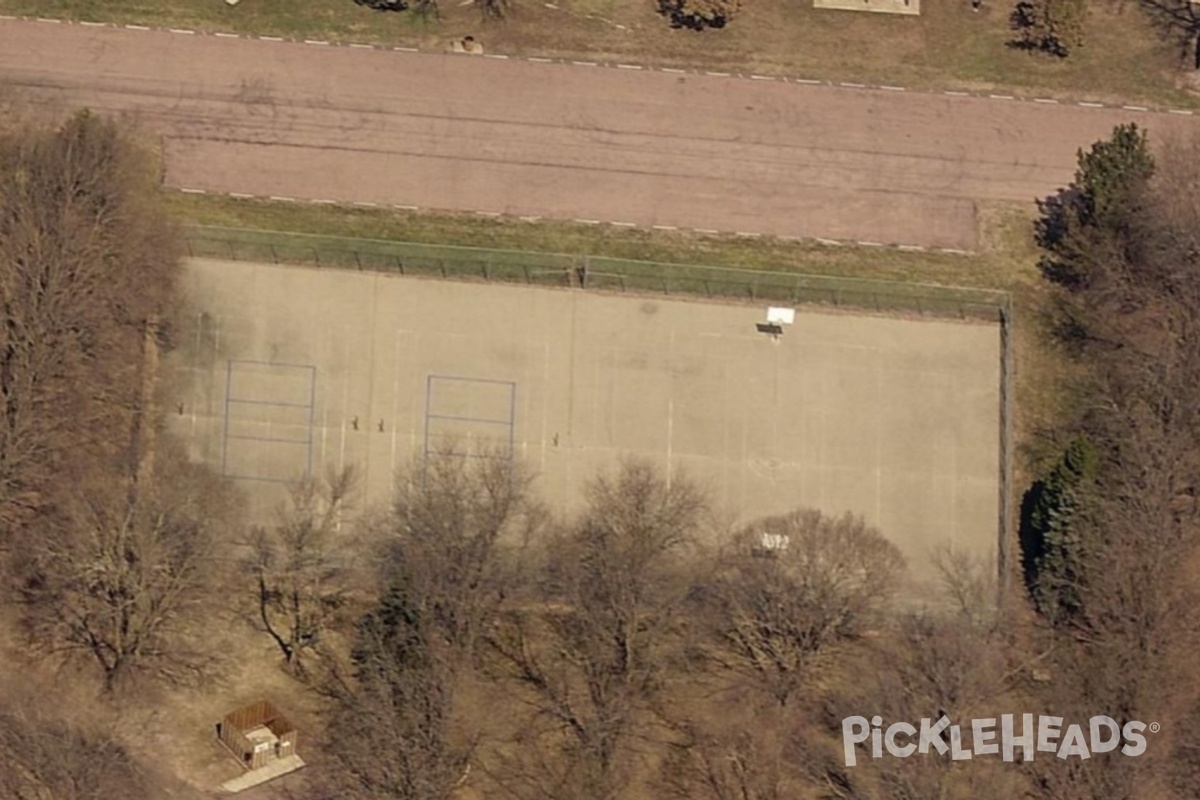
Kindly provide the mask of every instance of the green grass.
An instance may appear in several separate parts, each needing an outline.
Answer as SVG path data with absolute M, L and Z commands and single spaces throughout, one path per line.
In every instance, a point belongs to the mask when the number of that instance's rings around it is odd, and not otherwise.
M 164 200 L 171 215 L 183 224 L 291 232 L 357 239 L 382 240 L 537 252 L 755 270 L 794 272 L 807 274 L 1009 290 L 1035 278 L 1028 213 L 1014 207 L 1000 206 L 984 208 L 981 237 L 985 252 L 971 256 L 925 252 L 907 252 L 892 248 L 838 247 L 761 238 L 688 234 L 547 221 L 532 223 L 467 215 L 446 215 L 299 203 L 276 202 L 165 192 Z
M 1064 61 L 1008 48 L 1010 0 L 987 0 L 981 13 L 971 13 L 967 0 L 927 0 L 920 18 L 813 9 L 809 0 L 756 0 L 744 4 L 742 12 L 723 31 L 673 31 L 655 11 L 653 0 L 556 0 L 552 9 L 539 0 L 514 0 L 508 20 L 484 23 L 473 7 L 445 1 L 440 20 L 425 20 L 406 14 L 372 12 L 346 0 L 246 0 L 234 8 L 218 0 L 0 0 L 0 13 L 78 19 L 346 41 L 376 42 L 443 50 L 451 39 L 472 33 L 490 52 L 754 72 L 932 88 L 1012 91 L 1024 95 L 1141 103 L 1177 107 L 1200 107 L 1198 97 L 1175 87 L 1181 73 L 1177 45 L 1160 37 L 1136 2 L 1092 2 L 1085 45 Z

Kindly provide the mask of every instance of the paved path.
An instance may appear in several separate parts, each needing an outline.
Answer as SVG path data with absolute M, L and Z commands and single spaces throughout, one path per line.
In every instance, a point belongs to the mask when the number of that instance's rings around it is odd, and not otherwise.
M 4 20 L 0 25 L 0 80 L 37 89 L 40 96 L 104 110 L 133 112 L 165 141 L 167 183 L 181 188 L 561 218 L 970 249 L 976 245 L 976 200 L 1033 200 L 1071 179 L 1076 151 L 1132 118 L 1156 131 L 1196 126 L 1193 118 L 1133 111 L 832 87 L 460 56 L 412 53 Z

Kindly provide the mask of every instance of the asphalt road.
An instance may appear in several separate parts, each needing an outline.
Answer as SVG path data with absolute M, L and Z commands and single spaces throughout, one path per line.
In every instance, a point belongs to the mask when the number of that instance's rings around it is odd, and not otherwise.
M 851 89 L 735 78 L 291 43 L 0 20 L 0 81 L 28 88 L 41 100 L 132 114 L 164 140 L 168 185 L 225 192 L 404 205 L 443 209 L 967 249 L 975 247 L 977 201 L 1032 201 L 1072 179 L 1076 150 L 1107 134 L 1115 124 L 1136 119 L 1156 133 L 1196 127 L 1195 119 L 1165 114 L 930 94 Z

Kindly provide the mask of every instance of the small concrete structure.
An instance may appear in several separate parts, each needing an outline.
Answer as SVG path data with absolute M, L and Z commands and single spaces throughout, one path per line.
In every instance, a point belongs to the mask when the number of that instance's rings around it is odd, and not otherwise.
M 297 730 L 271 703 L 264 700 L 239 709 L 226 715 L 217 726 L 218 739 L 247 771 L 242 775 L 221 785 L 227 792 L 237 792 L 260 784 L 303 767 L 306 763 L 296 754 Z
M 920 15 L 920 0 L 813 0 L 814 8 L 855 11 L 863 11 L 881 13 L 909 15 Z

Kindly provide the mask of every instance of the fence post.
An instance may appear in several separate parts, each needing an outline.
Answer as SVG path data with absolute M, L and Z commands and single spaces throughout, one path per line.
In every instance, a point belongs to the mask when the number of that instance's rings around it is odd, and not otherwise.
M 358 250 L 353 250 L 354 257 L 358 271 L 362 271 L 363 267 L 361 261 L 360 254 Z
M 270 244 L 270 249 L 272 254 L 273 262 L 278 265 L 279 262 L 277 252 L 274 244 Z
M 483 262 L 483 276 L 486 281 L 491 281 L 490 267 L 491 259 L 490 255 L 485 258 Z
M 403 262 L 398 254 L 394 256 L 397 270 L 401 275 L 405 275 L 404 274 Z

